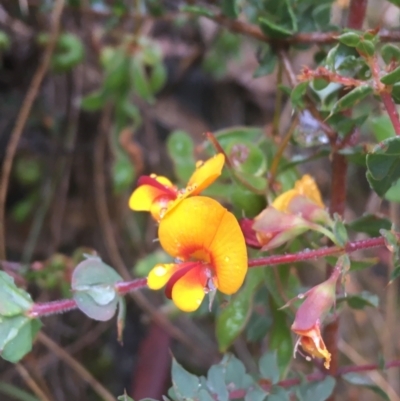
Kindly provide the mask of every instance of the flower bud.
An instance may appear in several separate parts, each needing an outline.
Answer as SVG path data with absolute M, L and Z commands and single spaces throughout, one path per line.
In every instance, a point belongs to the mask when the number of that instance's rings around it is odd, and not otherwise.
M 325 360 L 324 365 L 328 370 L 330 365 L 331 355 L 327 349 L 322 338 L 320 330 L 320 324 L 335 303 L 336 285 L 337 280 L 340 274 L 340 270 L 337 266 L 329 279 L 311 289 L 304 294 L 305 300 L 296 312 L 295 319 L 291 327 L 292 331 L 300 336 L 296 344 L 294 352 L 296 353 L 299 344 L 311 357 L 324 358 Z

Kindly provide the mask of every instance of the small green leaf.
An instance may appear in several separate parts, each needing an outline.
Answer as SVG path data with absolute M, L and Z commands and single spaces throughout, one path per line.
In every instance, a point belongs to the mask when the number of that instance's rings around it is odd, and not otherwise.
M 128 86 L 129 88 L 129 59 L 126 54 L 124 50 L 120 49 L 116 50 L 107 48 L 103 52 L 102 56 L 105 70 L 105 79 L 104 77 L 103 87 L 106 93 L 110 92 L 114 93 L 123 90 L 125 91 Z
M 203 16 L 207 17 L 212 18 L 214 17 L 214 13 L 209 9 L 205 7 L 201 6 L 197 6 L 185 5 L 180 8 L 181 11 L 191 13 L 199 16 Z
M 359 44 L 360 40 L 360 35 L 354 32 L 346 32 L 342 34 L 338 37 L 338 39 L 339 41 L 347 46 L 351 47 L 355 47 Z
M 400 265 L 397 265 L 393 270 L 390 275 L 390 277 L 389 284 L 390 284 L 400 276 Z
M 322 78 L 317 78 L 312 81 L 312 86 L 315 91 L 319 91 L 324 89 L 331 83 L 327 80 Z
M 260 65 L 259 66 L 255 71 L 253 75 L 254 78 L 259 78 L 259 77 L 271 74 L 274 70 L 278 59 L 277 58 L 276 54 L 270 51 L 265 54 L 260 61 Z
M 145 67 L 142 61 L 139 57 L 133 57 L 130 61 L 130 74 L 132 87 L 136 94 L 144 100 L 149 102 L 153 102 L 154 100 L 153 94 L 151 90 L 149 82 L 145 69 Z
M 297 387 L 296 392 L 297 398 L 298 396 L 298 401 L 324 401 L 329 398 L 333 391 L 335 387 L 336 381 L 333 377 L 327 376 L 324 380 L 316 382 L 304 383 Z
M 271 312 L 273 319 L 273 325 L 270 331 L 269 344 L 269 349 L 277 351 L 277 362 L 281 377 L 284 375 L 292 359 L 293 351 L 293 346 L 290 328 L 289 329 L 286 312 L 278 309 L 280 307 L 274 303 L 272 297 L 270 297 Z
M 221 8 L 224 15 L 230 18 L 237 18 L 240 12 L 239 4 L 239 0 L 223 0 Z
M 384 114 L 379 116 L 371 118 L 369 121 L 371 129 L 376 139 L 380 142 L 391 137 L 395 137 L 396 135 L 392 122 L 387 114 Z
M 373 42 L 369 40 L 362 40 L 356 47 L 357 50 L 362 56 L 367 57 L 371 57 L 374 55 L 375 51 L 375 46 Z
M 105 104 L 107 99 L 106 98 L 103 91 L 99 90 L 91 93 L 84 97 L 81 101 L 81 107 L 83 110 L 90 111 L 96 111 L 102 108 Z
M 21 314 L 23 312 L 29 310 L 33 303 L 31 298 L 29 294 L 23 290 L 17 287 L 14 283 L 14 279 L 6 273 L 0 270 L 0 317 L 9 317 Z
M 290 29 L 276 23 L 273 20 L 266 17 L 260 17 L 259 19 L 259 23 L 262 30 L 265 34 L 274 38 L 278 39 L 282 39 L 286 38 L 294 33 L 293 30 Z
M 115 160 L 112 166 L 112 173 L 113 185 L 115 194 L 119 194 L 129 189 L 135 177 L 135 170 L 133 165 L 131 161 L 125 153 L 119 151 Z
M 267 392 L 257 385 L 254 385 L 247 391 L 245 396 L 244 401 L 263 401 L 267 400 Z
M 349 240 L 346 228 L 344 224 L 339 215 L 334 215 L 335 219 L 334 226 L 333 230 L 335 238 L 337 242 L 337 244 L 343 247 L 347 244 L 348 240 Z
M 173 358 L 172 365 L 171 376 L 174 391 L 181 398 L 188 399 L 192 399 L 196 397 L 198 393 L 199 389 L 199 381 L 198 377 L 188 372 Z
M 260 270 L 253 270 L 248 273 L 245 285 L 240 292 L 235 295 L 231 301 L 221 312 L 216 321 L 216 335 L 220 351 L 224 353 L 245 328 L 251 313 L 251 308 L 253 303 L 254 291 L 263 278 L 263 272 Z
M 371 257 L 373 258 L 367 258 L 360 260 L 351 260 L 351 265 L 349 271 L 356 271 L 361 270 L 372 267 L 372 266 L 377 264 L 379 262 L 379 258 L 375 257 Z
M 27 353 L 31 351 L 33 341 L 41 325 L 40 321 L 36 319 L 31 319 L 22 315 L 9 317 L 4 317 L 0 319 L 0 343 L 1 357 L 6 360 L 13 363 L 17 362 L 24 357 Z
M 366 159 L 368 171 L 367 172 L 367 178 L 369 183 L 372 188 L 379 196 L 383 196 L 388 190 L 400 177 L 400 137 L 395 137 L 383 141 L 376 146 L 370 154 L 368 154 Z
M 358 294 L 349 294 L 343 297 L 337 297 L 337 302 L 346 302 L 352 309 L 356 309 L 360 310 L 366 307 L 373 307 L 377 308 L 379 305 L 379 297 L 375 294 L 373 294 L 367 291 L 363 291 Z
M 193 156 L 194 150 L 194 144 L 192 139 L 189 134 L 182 130 L 178 130 L 171 133 L 167 140 L 167 149 L 170 157 L 174 164 L 175 173 L 180 181 L 186 183 L 189 179 L 193 172 L 195 168 L 195 161 Z
M 294 107 L 300 107 L 303 103 L 303 98 L 306 93 L 308 85 L 308 82 L 301 82 L 293 88 L 293 89 L 290 96 L 291 100 L 292 103 Z
M 377 386 L 371 381 L 369 377 L 356 373 L 352 372 L 351 373 L 347 373 L 341 376 L 344 380 L 351 384 L 367 388 L 374 392 L 374 393 L 378 395 L 386 401 L 390 401 L 390 399 L 388 395 L 381 388 Z
M 224 371 L 224 367 L 220 365 L 213 365 L 209 370 L 207 376 L 207 386 L 212 392 L 214 394 L 218 397 L 218 401 L 229 401 L 229 393 L 227 387 L 225 383 Z
M 279 380 L 280 374 L 277 363 L 277 356 L 276 351 L 266 352 L 268 353 L 263 354 L 259 361 L 259 369 L 262 379 L 266 379 L 273 384 L 276 384 Z
M 356 232 L 362 232 L 367 234 L 372 237 L 380 236 L 380 230 L 383 229 L 389 230 L 391 227 L 391 223 L 389 219 L 385 217 L 378 216 L 374 214 L 364 214 L 363 216 L 355 220 L 348 224 L 347 223 L 348 228 Z
M 393 231 L 389 230 L 382 229 L 381 228 L 380 233 L 385 239 L 385 244 L 388 249 L 394 254 L 397 254 L 399 251 L 399 241 L 396 234 Z
M 118 397 L 117 400 L 120 401 L 134 401 L 133 399 L 126 394 L 126 391 L 125 394 Z
M 116 282 L 122 281 L 122 277 L 117 274 L 115 270 L 102 262 L 100 258 L 89 258 L 78 265 L 74 270 L 71 281 L 71 287 L 74 292 L 74 298 L 77 303 L 79 309 L 92 319 L 103 321 L 109 320 L 114 316 L 118 302 L 120 298 L 113 287 Z
M 400 59 L 400 50 L 398 46 L 389 43 L 384 45 L 381 50 L 381 55 L 386 64 L 388 64 L 393 61 L 398 62 Z
M 400 66 L 394 70 L 381 78 L 381 82 L 386 85 L 393 85 L 399 82 L 400 80 Z
M 366 84 L 355 88 L 339 99 L 333 106 L 331 110 L 331 115 L 340 111 L 350 108 L 354 106 L 366 97 L 373 92 L 372 87 Z
M 53 55 L 52 60 L 52 69 L 56 72 L 66 72 L 70 70 L 83 61 L 85 54 L 85 49 L 81 40 L 78 36 L 68 32 L 60 35 L 57 42 L 56 49 Z
M 164 65 L 163 66 L 162 62 L 155 64 L 152 68 L 151 73 L 149 79 L 149 86 L 152 93 L 154 94 L 161 90 L 165 83 L 167 78 L 167 71 Z
M 11 42 L 11 41 L 8 35 L 2 30 L 0 30 L 0 51 L 4 50 L 8 50 L 10 48 Z

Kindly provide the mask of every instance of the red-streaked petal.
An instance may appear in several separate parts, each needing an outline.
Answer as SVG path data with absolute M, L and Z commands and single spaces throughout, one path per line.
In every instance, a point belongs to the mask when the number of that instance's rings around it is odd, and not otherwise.
M 199 265 L 199 262 L 184 262 L 177 265 L 179 266 L 179 270 L 175 271 L 169 279 L 165 289 L 165 294 L 167 298 L 172 299 L 172 290 L 175 283 L 189 271 L 195 267 Z
M 205 291 L 204 289 L 207 283 L 208 278 L 202 265 L 198 265 L 190 270 L 174 284 L 172 291 L 172 299 L 176 306 L 183 311 L 190 312 L 197 310 L 205 296 Z
M 165 286 L 173 274 L 180 269 L 179 264 L 169 263 L 171 264 L 157 264 L 150 272 L 147 279 L 147 284 L 150 289 L 157 290 Z
M 139 211 L 150 211 L 153 203 L 158 198 L 163 197 L 167 197 L 171 200 L 176 199 L 176 192 L 173 188 L 171 183 L 164 177 L 157 177 L 143 176 L 139 178 L 138 183 L 139 186 L 135 189 L 131 196 L 129 200 L 129 206 L 132 210 Z M 171 184 L 171 187 L 163 185 L 162 182 L 165 184 Z M 157 180 L 162 180 L 160 182 Z

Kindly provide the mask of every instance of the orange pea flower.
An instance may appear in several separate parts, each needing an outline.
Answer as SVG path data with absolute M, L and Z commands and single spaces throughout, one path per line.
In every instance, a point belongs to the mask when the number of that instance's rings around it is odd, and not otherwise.
M 160 242 L 165 251 L 175 259 L 176 263 L 158 264 L 152 269 L 148 277 L 148 287 L 156 290 L 166 286 L 165 293 L 176 305 L 180 309 L 187 312 L 196 310 L 200 305 L 206 293 L 217 289 L 226 294 L 233 294 L 242 286 L 247 270 L 247 253 L 244 238 L 236 218 L 216 201 L 207 197 L 198 196 L 182 200 L 179 206 L 169 211 L 161 220 L 158 233 Z
M 204 162 L 200 161 L 196 163 L 196 170 L 192 175 L 186 187 L 180 190 L 175 186 L 165 177 L 153 174 L 149 176 L 143 176 L 139 178 L 137 187 L 132 194 L 129 200 L 129 206 L 132 210 L 139 211 L 149 211 L 155 220 L 160 221 L 162 217 L 184 199 L 191 195 L 197 195 L 203 190 L 210 185 L 220 176 L 225 160 L 224 155 L 220 153 Z

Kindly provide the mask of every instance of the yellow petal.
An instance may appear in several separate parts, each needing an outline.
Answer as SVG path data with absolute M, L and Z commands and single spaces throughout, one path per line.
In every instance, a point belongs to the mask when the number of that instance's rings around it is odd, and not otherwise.
M 157 290 L 165 286 L 168 281 L 173 274 L 180 269 L 179 264 L 170 263 L 172 264 L 157 264 L 150 272 L 147 279 L 147 284 L 150 289 Z
M 200 264 L 199 266 L 192 269 L 175 283 L 172 290 L 172 299 L 176 306 L 183 311 L 188 312 L 192 312 L 199 308 L 205 295 L 205 288 L 207 281 L 207 277 L 203 268 Z
M 196 196 L 182 201 L 180 205 L 167 213 L 160 223 L 158 234 L 161 245 L 168 254 L 175 258 L 179 258 L 183 260 L 188 260 L 193 257 L 206 261 L 209 254 L 209 247 L 217 231 L 223 216 L 227 211 L 216 201 L 208 197 Z M 202 256 L 198 255 L 202 252 Z
M 322 338 L 318 325 L 317 325 L 312 328 L 307 332 L 300 333 L 296 331 L 295 332 L 300 335 L 300 343 L 305 352 L 306 352 L 313 357 L 325 359 L 324 365 L 327 370 L 330 367 L 331 355 L 327 349 Z
M 200 162 L 196 165 L 196 169 L 189 180 L 187 187 L 187 189 L 192 195 L 196 195 L 213 183 L 221 174 L 224 165 L 225 159 L 224 154 L 220 153 L 205 161 L 204 163 Z
M 298 193 L 295 189 L 291 189 L 291 190 L 285 192 L 276 198 L 272 204 L 273 207 L 279 211 L 283 212 L 287 212 L 288 208 L 288 206 L 291 201 Z
M 310 199 L 315 203 L 322 208 L 325 207 L 319 190 L 317 185 L 314 179 L 310 175 L 306 174 L 299 180 L 295 184 L 295 189 L 297 193 L 305 196 Z
M 238 222 L 232 213 L 227 211 L 223 216 L 215 236 L 210 246 L 210 252 L 212 256 L 212 264 L 215 270 L 218 289 L 222 292 L 229 295 L 235 293 L 242 286 L 248 267 L 247 250 L 243 234 Z
M 129 200 L 129 206 L 132 210 L 139 211 L 150 211 L 153 203 L 156 199 L 162 196 L 169 197 L 171 200 L 176 198 L 176 190 L 172 184 L 167 178 L 160 176 L 144 176 L 139 179 L 139 186 L 134 190 Z M 142 186 L 140 183 L 141 182 L 145 183 Z
M 195 171 L 192 175 L 186 187 L 178 192 L 176 200 L 169 205 L 167 213 L 168 213 L 177 206 L 181 202 L 188 197 L 193 195 L 197 195 L 203 190 L 213 183 L 220 175 L 225 161 L 225 157 L 221 152 L 213 157 L 204 162 L 198 162 L 197 167 Z

